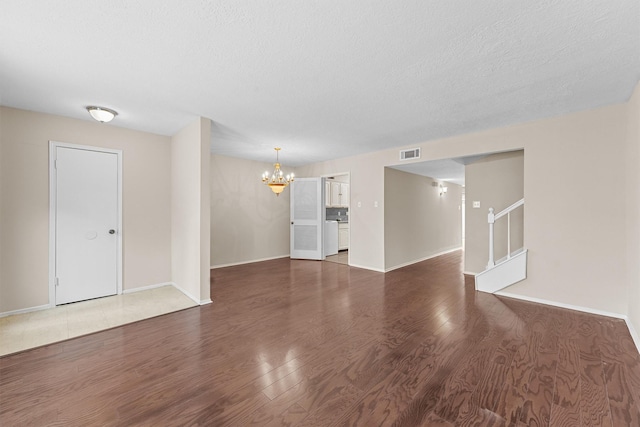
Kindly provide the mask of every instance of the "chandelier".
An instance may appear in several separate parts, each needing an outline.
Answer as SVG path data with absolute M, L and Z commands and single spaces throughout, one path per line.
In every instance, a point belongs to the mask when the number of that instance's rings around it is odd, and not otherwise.
M 273 192 L 278 196 L 290 183 L 294 181 L 294 174 L 292 173 L 285 176 L 280 168 L 279 157 L 278 155 L 281 148 L 277 147 L 273 149 L 275 149 L 276 153 L 276 162 L 274 165 L 274 170 L 272 174 L 267 171 L 262 175 L 262 182 L 270 187 Z

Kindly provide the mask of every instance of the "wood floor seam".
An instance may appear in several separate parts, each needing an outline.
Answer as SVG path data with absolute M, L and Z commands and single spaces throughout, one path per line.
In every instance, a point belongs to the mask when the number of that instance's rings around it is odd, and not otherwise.
M 190 425 L 278 427 L 373 426 L 640 426 L 640 357 L 624 321 L 475 291 L 473 279 L 462 274 L 463 252 L 456 251 L 387 273 L 373 272 L 334 263 L 281 259 L 211 270 L 211 294 L 217 303 L 173 313 L 0 358 L 0 425 L 49 426 Z

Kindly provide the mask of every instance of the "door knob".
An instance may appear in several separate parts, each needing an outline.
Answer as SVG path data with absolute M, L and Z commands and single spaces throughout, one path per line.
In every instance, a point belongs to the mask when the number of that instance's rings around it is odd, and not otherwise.
M 109 232 L 109 234 L 115 234 L 115 230 L 114 229 L 110 229 Z

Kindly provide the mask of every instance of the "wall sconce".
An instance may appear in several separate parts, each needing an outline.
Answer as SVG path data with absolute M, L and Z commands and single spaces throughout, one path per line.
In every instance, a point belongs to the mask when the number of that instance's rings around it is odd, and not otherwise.
M 439 192 L 440 197 L 441 196 L 446 193 L 447 193 L 448 189 L 447 187 L 435 181 L 431 183 L 432 187 L 437 187 Z

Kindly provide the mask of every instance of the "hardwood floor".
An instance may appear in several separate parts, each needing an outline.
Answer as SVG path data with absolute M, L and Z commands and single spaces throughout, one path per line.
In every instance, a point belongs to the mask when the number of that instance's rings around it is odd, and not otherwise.
M 326 256 L 325 261 L 328 262 L 333 262 L 342 264 L 347 265 L 349 264 L 349 257 L 348 250 L 343 250 L 334 255 Z
M 326 262 L 278 260 L 213 270 L 211 287 L 214 303 L 0 358 L 0 426 L 180 425 L 235 426 L 550 426 L 640 426 L 640 358 L 623 321 L 474 292 L 472 281 L 464 282 L 460 251 L 384 274 Z

